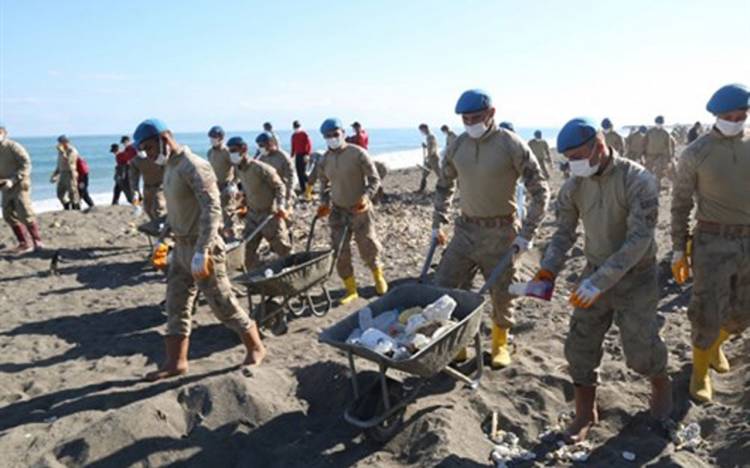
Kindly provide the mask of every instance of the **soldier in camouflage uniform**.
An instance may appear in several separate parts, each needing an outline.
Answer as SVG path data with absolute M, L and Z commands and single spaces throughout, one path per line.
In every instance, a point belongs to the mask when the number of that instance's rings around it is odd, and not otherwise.
M 163 182 L 164 178 L 164 166 L 158 164 L 141 153 L 132 159 L 128 166 L 128 179 L 131 186 L 131 190 L 133 194 L 141 193 L 139 190 L 141 176 L 143 179 L 143 198 L 140 202 L 142 205 L 143 209 L 150 221 L 158 220 L 166 215 L 166 205 Z
M 290 156 L 284 151 L 280 149 L 278 142 L 271 132 L 264 132 L 256 137 L 256 142 L 259 148 L 258 160 L 272 166 L 277 172 L 286 187 L 286 206 L 291 210 L 294 205 L 294 183 L 295 175 Z
M 28 153 L 24 147 L 17 142 L 7 138 L 7 132 L 4 126 L 0 124 L 0 194 L 2 194 L 2 214 L 5 221 L 11 228 L 19 243 L 11 252 L 18 254 L 24 254 L 43 247 L 38 224 L 32 206 L 30 194 L 31 186 L 31 161 Z
M 213 169 L 217 179 L 218 188 L 221 195 L 221 200 L 223 224 L 223 233 L 225 238 L 232 239 L 236 237 L 235 226 L 237 222 L 236 205 L 236 197 L 238 193 L 234 168 L 231 162 L 228 147 L 223 143 L 225 133 L 221 126 L 213 126 L 208 133 L 211 145 L 207 153 L 207 158 Z
M 681 285 L 689 278 L 691 265 L 694 276 L 692 294 L 687 313 L 692 325 L 693 367 L 689 392 L 697 401 L 710 402 L 713 396 L 709 367 L 722 374 L 730 370 L 729 363 L 720 346 L 733 334 L 741 334 L 750 323 L 750 130 L 744 128 L 748 113 L 750 94 L 745 86 L 735 84 L 721 87 L 709 100 L 706 108 L 718 118 L 711 131 L 700 136 L 684 150 L 678 163 L 676 180 L 672 196 L 672 238 L 673 248 L 672 269 L 676 281 Z M 689 221 L 694 205 L 696 205 L 691 263 L 688 258 Z
M 69 140 L 64 134 L 57 138 L 58 143 L 57 147 L 58 155 L 57 166 L 51 177 L 50 181 L 57 184 L 57 196 L 62 205 L 65 210 L 80 210 L 80 202 L 77 179 L 77 166 L 78 152 L 76 148 L 70 144 Z
M 135 145 L 157 164 L 165 166 L 164 182 L 167 207 L 167 224 L 174 237 L 175 244 L 168 270 L 166 308 L 168 317 L 165 344 L 167 358 L 160 369 L 147 375 L 148 380 L 157 380 L 187 372 L 189 339 L 191 328 L 191 311 L 199 288 L 215 316 L 240 336 L 247 353 L 243 365 L 259 365 L 266 353 L 256 325 L 241 307 L 232 290 L 226 271 L 225 245 L 219 233 L 221 222 L 220 198 L 214 174 L 209 163 L 193 154 L 189 148 L 176 142 L 172 133 L 164 123 L 157 119 L 149 119 L 139 124 L 134 134 Z
M 428 125 L 423 123 L 418 126 L 419 130 L 425 139 L 425 141 L 422 145 L 424 154 L 423 162 L 422 175 L 419 188 L 416 192 L 420 193 L 424 191 L 426 187 L 428 175 L 433 171 L 438 179 L 439 178 L 440 172 L 440 166 L 439 149 L 436 136 L 431 133 Z
M 447 287 L 460 287 L 471 283 L 471 278 L 478 268 L 486 279 L 498 262 L 513 248 L 519 253 L 529 249 L 536 230 L 544 215 L 548 199 L 548 189 L 537 161 L 526 143 L 513 132 L 497 128 L 494 122 L 495 109 L 488 94 L 480 90 L 468 90 L 459 98 L 455 111 L 462 116 L 467 130 L 447 149 L 441 175 L 436 187 L 433 235 L 441 245 L 447 240 L 440 227 L 449 222 L 448 213 L 457 185 L 461 191 L 460 202 L 461 216 L 456 220 L 453 237 L 443 255 L 436 274 L 436 284 Z M 511 314 L 511 297 L 506 290 L 514 274 L 514 269 L 511 265 L 490 289 L 493 308 L 492 349 L 492 368 L 508 366 L 511 361 L 508 345 L 508 333 L 514 323 Z M 523 226 L 519 228 L 514 216 L 516 185 L 519 177 L 523 182 L 531 200 Z
M 648 130 L 644 139 L 645 165 L 657 178 L 661 187 L 662 179 L 671 177 L 674 165 L 675 149 L 675 140 L 667 130 L 663 128 L 664 120 L 662 116 L 655 117 L 655 126 Z
M 601 125 L 604 132 L 605 141 L 606 145 L 615 149 L 620 156 L 626 154 L 625 149 L 625 145 L 623 137 L 613 128 L 613 124 L 609 118 L 602 119 Z
M 549 146 L 546 140 L 543 139 L 541 130 L 536 130 L 534 133 L 534 138 L 528 141 L 529 147 L 536 157 L 542 171 L 546 179 L 550 178 L 549 172 L 547 168 L 548 163 L 552 168 L 552 161 Z
M 632 131 L 627 137 L 626 142 L 627 151 L 625 155 L 626 158 L 639 163 L 643 165 L 643 156 L 645 152 L 645 138 L 647 131 L 647 126 L 641 126 L 636 130 Z
M 629 368 L 650 378 L 652 389 L 651 410 L 655 419 L 666 419 L 671 411 L 671 382 L 667 374 L 667 350 L 660 336 L 656 310 L 658 301 L 655 230 L 658 212 L 658 192 L 656 179 L 641 166 L 621 157 L 613 148 L 606 145 L 604 138 L 590 119 L 576 118 L 567 123 L 558 135 L 557 147 L 571 162 L 572 177 L 565 182 L 559 193 L 557 228 L 547 247 L 535 280 L 552 283 L 564 264 L 568 250 L 575 244 L 579 219 L 583 222 L 585 237 L 584 253 L 587 261 L 581 280 L 569 301 L 575 306 L 565 344 L 565 354 L 575 387 L 576 417 L 565 432 L 569 441 L 578 441 L 585 438 L 590 426 L 597 422 L 596 399 L 597 371 L 603 354 L 602 342 L 613 321 L 619 328 L 626 362 Z
M 253 232 L 269 215 L 273 214 L 275 218 L 268 222 L 259 234 L 245 243 L 245 269 L 250 270 L 258 264 L 257 250 L 263 238 L 268 242 L 272 251 L 280 257 L 288 256 L 291 252 L 292 248 L 287 230 L 286 221 L 289 216 L 289 209 L 286 205 L 285 186 L 275 169 L 267 164 L 252 158 L 248 154 L 248 144 L 240 137 L 231 137 L 227 143 L 232 163 L 242 184 L 248 210 L 245 220 L 245 237 Z

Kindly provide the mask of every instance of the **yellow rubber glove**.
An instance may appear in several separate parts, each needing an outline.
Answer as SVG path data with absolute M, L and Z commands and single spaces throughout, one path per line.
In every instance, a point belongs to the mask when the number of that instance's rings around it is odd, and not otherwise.
M 162 242 L 158 242 L 155 247 L 152 255 L 151 260 L 152 265 L 155 269 L 160 270 L 166 269 L 168 265 L 168 261 L 169 247 L 166 243 Z

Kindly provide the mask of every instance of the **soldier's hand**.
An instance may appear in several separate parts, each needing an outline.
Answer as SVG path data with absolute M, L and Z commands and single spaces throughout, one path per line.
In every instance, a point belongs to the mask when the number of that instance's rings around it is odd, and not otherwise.
M 683 251 L 674 251 L 672 257 L 672 262 L 671 267 L 673 276 L 675 280 L 678 285 L 683 285 L 687 280 L 690 276 L 690 267 L 688 263 L 687 257 Z
M 9 190 L 14 186 L 13 182 L 9 179 L 0 179 L 0 190 Z
M 540 269 L 535 275 L 532 281 L 537 281 L 550 282 L 555 283 L 556 275 L 550 271 L 545 269 Z
M 432 236 L 436 241 L 438 245 L 443 246 L 447 243 L 447 238 L 443 231 L 442 230 L 438 228 L 439 229 L 433 229 Z
M 512 247 L 516 250 L 516 254 L 520 254 L 527 251 L 532 247 L 533 243 L 532 241 L 528 240 L 521 236 L 517 236 L 513 242 Z
M 601 294 L 601 291 L 593 285 L 589 279 L 584 279 L 579 285 L 575 292 L 571 295 L 569 301 L 574 307 L 585 309 L 591 307 Z
M 368 197 L 363 195 L 353 209 L 354 214 L 360 214 L 366 212 L 370 207 L 370 202 Z
M 282 208 L 280 208 L 276 211 L 275 215 L 277 219 L 279 219 L 288 220 L 290 216 L 290 212 Z
M 324 218 L 330 215 L 331 211 L 330 205 L 326 204 L 321 204 L 318 208 L 317 213 L 317 217 L 322 218 Z
M 209 277 L 212 271 L 212 261 L 210 255 L 206 252 L 196 252 L 193 257 L 191 263 L 191 271 L 192 275 L 195 280 L 200 280 Z
M 169 246 L 164 242 L 158 241 L 155 246 L 152 254 L 151 261 L 153 267 L 158 270 L 162 270 L 167 268 L 169 261 Z
M 53 184 L 58 182 L 59 178 L 57 175 L 53 174 L 50 178 L 50 183 L 52 183 Z

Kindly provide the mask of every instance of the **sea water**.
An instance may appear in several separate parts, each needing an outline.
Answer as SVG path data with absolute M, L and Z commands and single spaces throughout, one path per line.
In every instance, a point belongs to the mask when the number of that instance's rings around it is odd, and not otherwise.
M 84 136 L 68 135 L 72 143 L 86 160 L 90 166 L 89 191 L 97 204 L 108 205 L 112 202 L 112 191 L 114 184 L 114 156 L 109 152 L 110 144 L 119 142 L 121 135 L 93 135 Z M 61 208 L 56 196 L 56 186 L 50 183 L 49 179 L 55 168 L 57 157 L 56 144 L 56 136 L 40 137 L 14 137 L 11 132 L 10 137 L 25 146 L 32 159 L 32 201 L 37 212 L 57 210 Z M 422 163 L 422 137 L 419 131 L 415 129 L 368 129 L 369 139 L 369 153 L 377 160 L 383 161 L 391 170 L 412 167 Z M 197 155 L 204 157 L 209 149 L 209 141 L 206 133 L 176 133 L 177 142 L 188 145 Z M 242 136 L 253 147 L 255 138 L 260 131 L 227 131 L 227 138 L 234 136 Z M 313 142 L 313 150 L 325 151 L 323 139 L 317 132 L 308 130 Z M 279 134 L 283 148 L 289 153 L 290 147 L 291 131 L 280 130 Z M 526 140 L 533 137 L 534 128 L 519 128 L 518 133 Z M 554 129 L 541 129 L 551 142 L 556 133 Z M 441 148 L 444 144 L 444 138 L 437 128 L 434 130 Z M 126 203 L 125 197 L 121 194 L 120 203 Z M 460 128 L 454 130 L 460 133 Z

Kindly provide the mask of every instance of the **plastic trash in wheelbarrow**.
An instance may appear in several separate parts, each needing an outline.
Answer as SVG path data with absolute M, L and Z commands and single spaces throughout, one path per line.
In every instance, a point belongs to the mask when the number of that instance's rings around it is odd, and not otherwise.
M 423 377 L 432 377 L 448 366 L 461 349 L 471 344 L 478 332 L 481 321 L 481 311 L 486 299 L 483 296 L 473 292 L 455 289 L 450 289 L 424 284 L 406 284 L 393 289 L 384 296 L 369 304 L 373 317 L 394 309 L 403 310 L 416 306 L 424 308 L 446 294 L 453 298 L 458 303 L 452 317 L 459 322 L 455 326 L 407 359 L 399 360 L 387 357 L 360 345 L 347 343 L 347 339 L 355 328 L 359 327 L 359 313 L 355 312 L 322 332 L 319 337 L 319 341 L 384 366 Z

